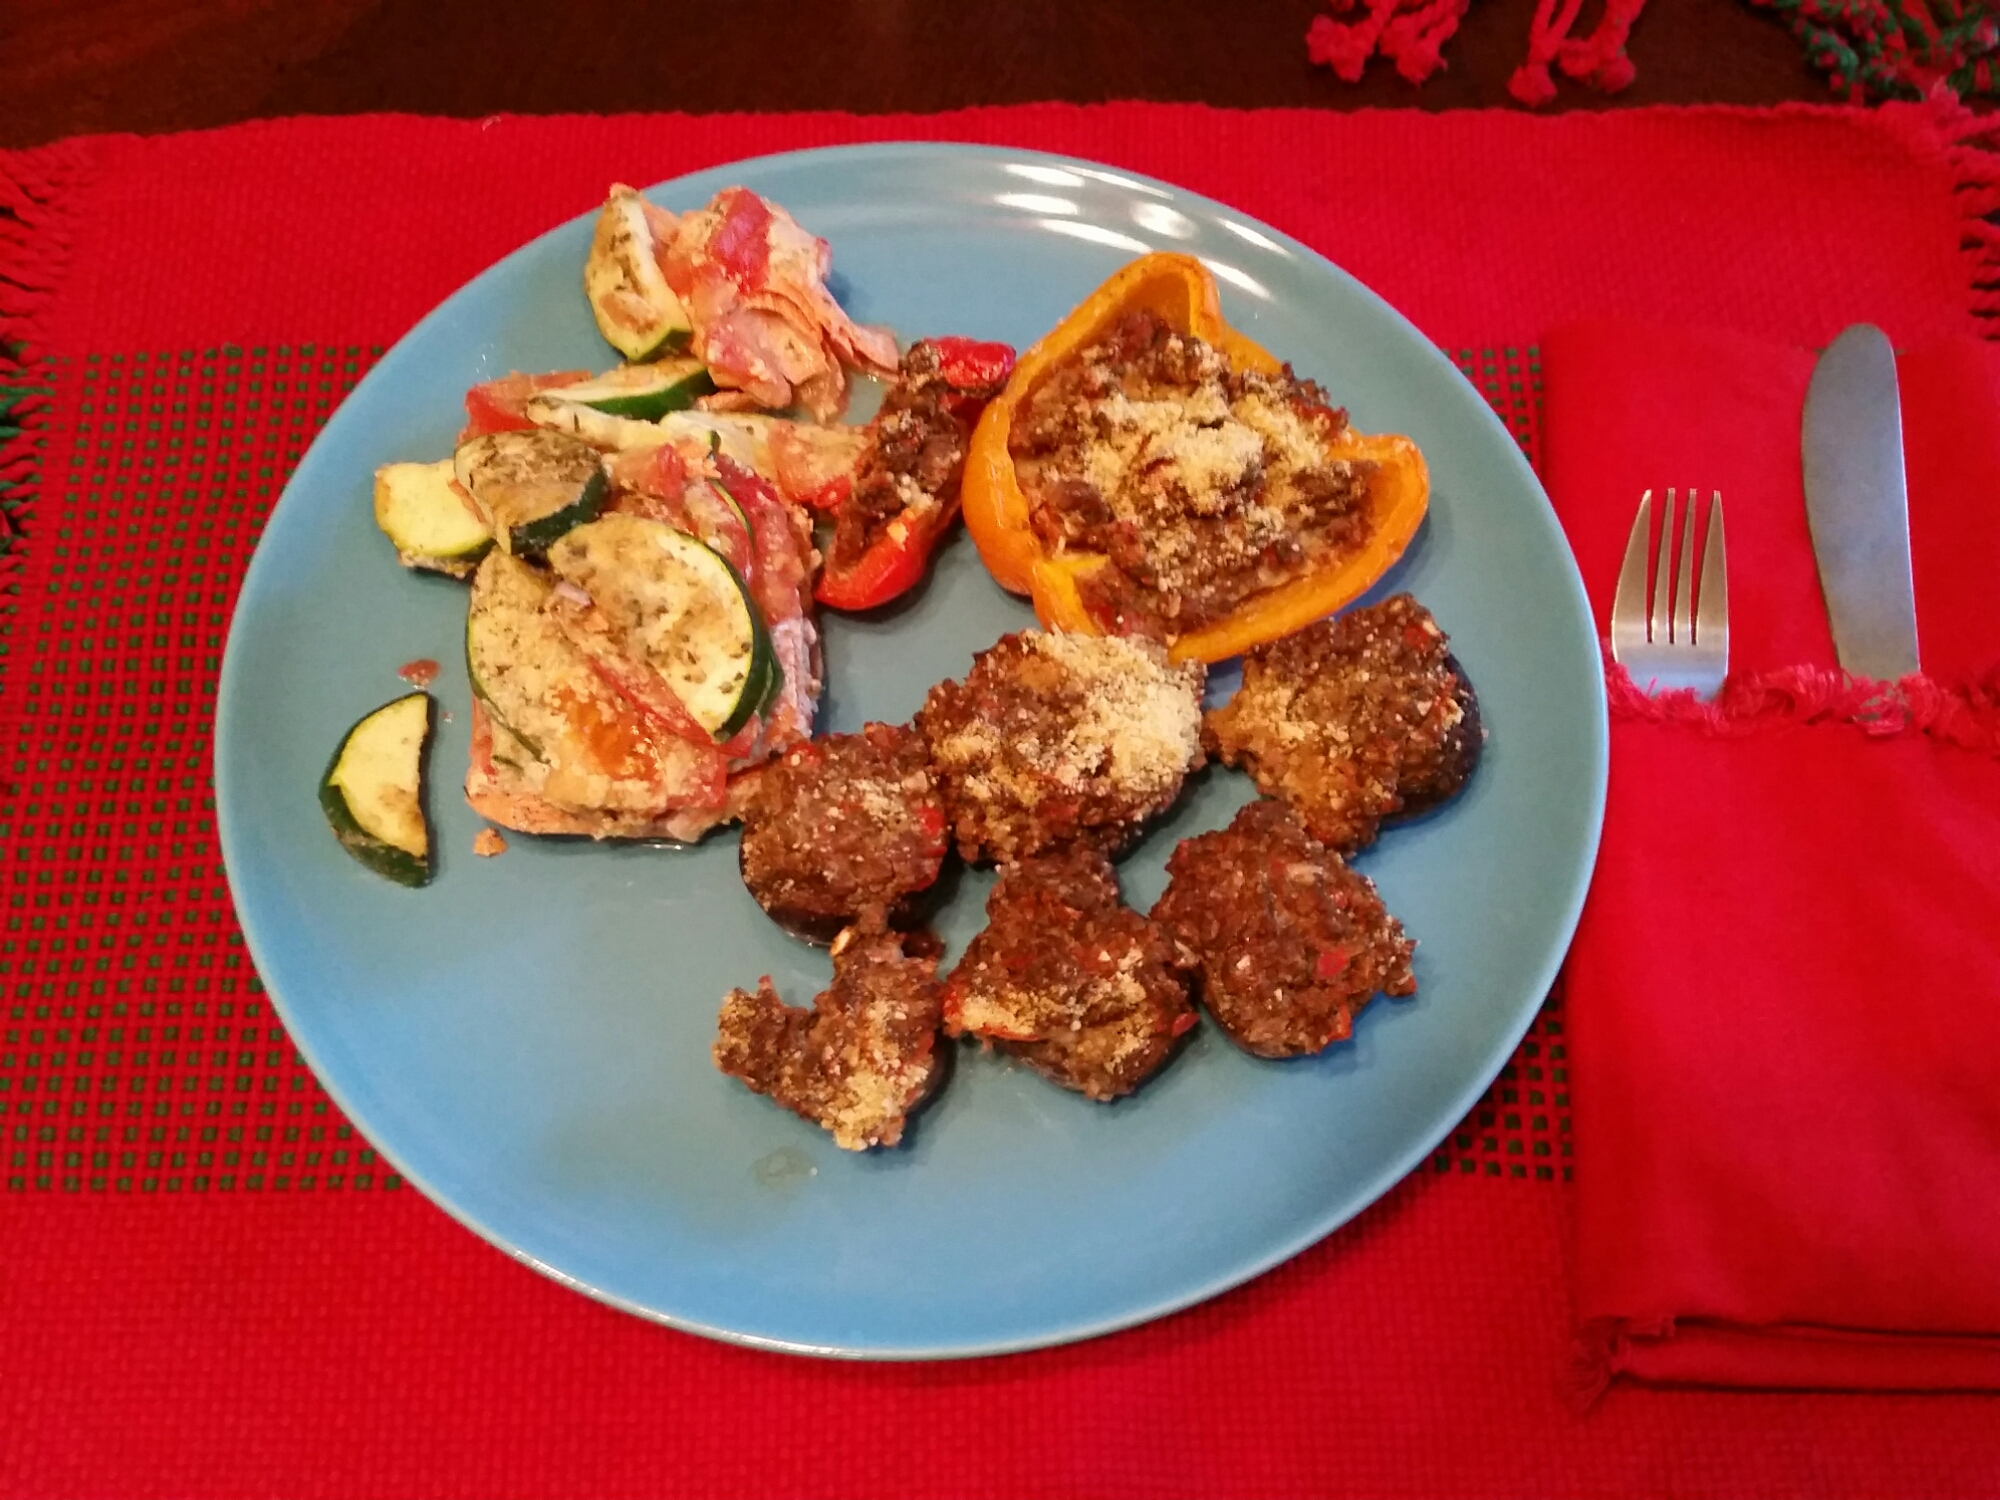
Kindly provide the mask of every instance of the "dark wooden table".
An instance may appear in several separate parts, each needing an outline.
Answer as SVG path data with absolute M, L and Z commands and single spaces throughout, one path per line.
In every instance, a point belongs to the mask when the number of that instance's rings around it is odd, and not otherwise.
M 1320 0 L 912 0 L 731 0 L 707 5 L 637 0 L 11 0 L 0 11 L 0 146 L 22 146 L 89 131 L 169 132 L 262 117 L 389 110 L 471 117 L 495 113 L 821 109 L 884 112 L 1046 100 L 1196 100 L 1223 106 L 1412 106 L 1430 109 L 1510 105 L 1505 83 L 1524 53 L 1535 0 L 1477 0 L 1446 52 L 1448 68 L 1417 89 L 1378 60 L 1356 86 L 1307 61 L 1304 36 Z M 1783 25 L 1741 0 L 1653 0 L 1630 40 L 1638 81 L 1611 99 L 1564 79 L 1554 108 L 1709 102 L 1755 104 L 1827 98 L 1827 90 Z M 1582 19 L 1587 27 L 1602 7 L 1591 0 Z

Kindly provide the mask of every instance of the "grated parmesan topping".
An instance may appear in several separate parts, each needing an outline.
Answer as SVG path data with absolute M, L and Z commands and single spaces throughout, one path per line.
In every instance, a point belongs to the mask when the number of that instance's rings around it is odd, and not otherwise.
M 829 1088 L 830 1098 L 823 1122 L 841 1149 L 858 1150 L 900 1137 L 904 1115 L 928 1085 L 934 1065 L 928 1048 L 914 1058 L 897 1038 L 910 1019 L 906 1004 L 872 997 L 862 1005 L 852 1033 L 841 1053 L 841 1067 L 828 1070 L 839 1075 Z
M 1114 782 L 1135 795 L 1150 797 L 1178 784 L 1199 751 L 1201 674 L 1167 666 L 1164 650 L 1154 642 L 1122 637 L 1097 637 L 1056 633 L 1035 633 L 1028 638 L 1037 651 L 1063 668 L 1081 699 L 1076 716 L 1048 749 L 1051 771 L 1064 785 L 1076 785 L 1109 754 L 1108 774 Z
M 860 1150 L 899 1142 L 909 1113 L 935 1083 L 940 1065 L 934 1043 L 942 1012 L 934 960 L 903 955 L 901 938 L 884 932 L 878 918 L 845 930 L 833 944 L 834 980 L 809 1009 L 786 1007 L 766 975 L 755 992 L 734 989 L 723 1001 L 712 1056 L 720 1070 L 828 1130 L 841 1149 Z
M 997 971 L 982 974 L 980 986 L 966 989 L 959 1001 L 954 1024 L 964 1033 L 1024 1041 L 1040 1041 L 1067 1032 L 1104 1028 L 1108 1061 L 1119 1063 L 1150 1043 L 1153 1034 L 1144 1028 L 1128 1029 L 1103 1023 L 1109 1018 L 1121 1019 L 1140 1014 L 1152 1004 L 1146 988 L 1134 972 L 1146 955 L 1136 946 L 1121 957 L 1119 970 L 1107 975 L 1071 974 L 1067 984 L 1035 986 Z
M 1200 701 L 1207 674 L 1198 662 L 1169 665 L 1164 647 L 1146 639 L 1024 632 L 1006 636 L 977 656 L 967 677 L 934 686 L 914 722 L 925 739 L 961 852 L 969 859 L 1011 860 L 1082 837 L 1115 848 L 1177 796 L 1186 773 L 1202 763 Z
M 1081 354 L 1035 392 L 1010 444 L 1040 532 L 1067 549 L 1107 553 L 1118 571 L 1157 598 L 1153 607 L 1169 634 L 1205 623 L 1249 595 L 1295 577 L 1320 557 L 1348 548 L 1365 528 L 1368 464 L 1329 456 L 1329 445 L 1345 425 L 1344 414 L 1327 409 L 1319 388 L 1284 375 L 1234 370 L 1221 352 L 1142 313 Z
M 1059 668 L 1064 679 L 1042 706 L 1056 710 L 1037 722 L 1021 724 L 990 717 L 971 718 L 937 748 L 947 765 L 969 768 L 969 781 L 988 796 L 1019 796 L 1031 800 L 1039 793 L 1033 779 L 1046 778 L 1071 791 L 1092 781 L 1109 779 L 1121 793 L 1147 800 L 1176 787 L 1199 754 L 1201 673 L 1167 665 L 1164 647 L 1136 638 L 1023 632 L 1022 646 Z
M 1134 523 L 1158 588 L 1189 591 L 1219 565 L 1247 565 L 1299 529 L 1305 507 L 1296 481 L 1303 470 L 1328 467 L 1321 431 L 1290 407 L 1251 391 L 1230 402 L 1213 370 L 1197 388 L 1155 399 L 1135 399 L 1119 390 L 1109 394 L 1092 410 L 1093 433 L 1081 451 L 1082 474 L 1120 519 Z M 1186 518 L 1230 522 L 1227 532 L 1191 529 Z
M 1122 514 L 1136 511 L 1129 488 L 1148 483 L 1163 487 L 1177 483 L 1185 492 L 1185 502 L 1198 513 L 1221 514 L 1225 509 L 1224 492 L 1254 483 L 1262 476 L 1264 438 L 1246 423 L 1234 419 L 1219 390 L 1204 388 L 1183 399 L 1134 399 L 1122 392 L 1110 393 L 1094 410 L 1096 434 L 1083 451 L 1084 475 Z

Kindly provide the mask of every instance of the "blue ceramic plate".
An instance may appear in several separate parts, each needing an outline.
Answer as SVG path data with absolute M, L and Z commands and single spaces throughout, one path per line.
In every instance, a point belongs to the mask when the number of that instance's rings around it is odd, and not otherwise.
M 1282 1261 L 1351 1218 L 1426 1157 L 1505 1062 L 1550 984 L 1578 913 L 1600 826 L 1607 746 L 1597 649 L 1581 585 L 1543 492 L 1506 431 L 1452 365 L 1375 295 L 1298 243 L 1211 200 L 1089 164 L 1000 149 L 892 144 L 777 156 L 709 171 L 652 190 L 677 210 L 740 182 L 780 203 L 834 246 L 837 292 L 854 315 L 911 337 L 950 332 L 1028 345 L 1128 257 L 1157 247 L 1197 253 L 1215 269 L 1229 320 L 1329 388 L 1363 429 L 1410 432 L 1428 455 L 1434 487 L 1430 518 L 1384 589 L 1411 589 L 1437 613 L 1480 694 L 1491 740 L 1472 786 L 1442 813 L 1390 833 L 1359 862 L 1418 941 L 1419 996 L 1368 1008 L 1350 1041 L 1313 1060 L 1274 1064 L 1245 1057 L 1209 1027 L 1137 1097 L 1104 1107 L 970 1048 L 899 1149 L 856 1155 L 714 1070 L 708 1054 L 720 997 L 768 972 L 796 1004 L 823 988 L 829 963 L 770 924 L 739 883 L 733 831 L 692 849 L 513 838 L 503 858 L 474 857 L 475 819 L 455 791 L 468 753 L 462 585 L 402 571 L 370 518 L 370 475 L 380 463 L 449 454 L 468 386 L 510 371 L 610 365 L 579 291 L 591 223 L 579 217 L 511 255 L 447 300 L 398 344 L 341 407 L 299 467 L 263 534 L 233 621 L 217 713 L 218 813 L 230 882 L 255 961 L 292 1036 L 341 1108 L 417 1187 L 490 1242 L 584 1294 L 685 1329 L 769 1348 L 873 1358 L 956 1356 L 1045 1346 L 1138 1323 L 1207 1298 Z M 316 780 L 346 727 L 402 690 L 397 665 L 426 655 L 444 663 L 431 798 L 441 868 L 431 888 L 411 892 L 372 876 L 340 851 L 315 805 Z M 829 620 L 823 730 L 907 719 L 928 689 L 1031 613 L 993 584 L 960 534 L 917 599 L 890 620 Z M 1224 823 L 1249 790 L 1244 778 L 1213 767 L 1121 867 L 1127 900 L 1149 907 L 1177 839 Z M 940 929 L 954 957 L 982 920 L 987 876 L 963 877 Z

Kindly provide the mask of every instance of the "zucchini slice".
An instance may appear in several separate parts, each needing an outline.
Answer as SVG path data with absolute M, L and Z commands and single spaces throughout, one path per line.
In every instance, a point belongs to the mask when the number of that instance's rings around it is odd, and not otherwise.
M 526 753 L 540 760 L 545 756 L 544 744 L 556 741 L 562 731 L 549 707 L 554 688 L 577 666 L 572 652 L 559 630 L 541 610 L 553 586 L 544 574 L 515 558 L 495 553 L 481 564 L 473 580 L 466 627 L 466 659 L 471 690 L 486 706 L 491 717 Z
M 697 398 L 713 393 L 716 388 L 705 366 L 698 359 L 678 358 L 647 364 L 625 365 L 587 382 L 552 389 L 546 396 L 551 401 L 577 403 L 607 415 L 651 422 L 670 412 L 689 408 Z
M 685 350 L 692 336 L 691 322 L 681 302 L 666 282 L 654 255 L 654 235 L 640 195 L 625 185 L 614 185 L 597 221 L 583 274 L 583 286 L 599 331 L 624 358 L 638 363 Z
M 348 730 L 323 775 L 319 790 L 320 804 L 336 837 L 349 854 L 374 872 L 406 886 L 422 887 L 432 875 L 429 832 L 423 808 L 423 758 L 432 730 L 432 698 L 420 690 L 397 699 L 365 716 Z
M 576 529 L 551 548 L 548 561 L 559 577 L 582 589 L 613 624 L 628 654 L 652 667 L 702 728 L 719 741 L 731 738 L 764 705 L 775 684 L 775 660 L 769 633 L 740 575 L 719 553 L 664 521 L 616 513 Z
M 576 438 L 604 452 L 631 451 L 671 443 L 684 451 L 718 451 L 752 472 L 769 475 L 772 471 L 770 440 L 776 425 L 785 420 L 761 414 L 714 413 L 688 409 L 669 411 L 655 421 L 641 421 L 604 412 L 595 407 L 565 399 L 563 391 L 553 390 L 533 395 L 525 405 L 525 414 L 536 427 Z
M 541 571 L 497 550 L 482 563 L 473 583 L 467 630 L 467 653 L 474 689 L 493 729 L 492 759 L 509 767 L 517 790 L 571 813 L 633 815 L 651 823 L 665 806 L 718 806 L 724 793 L 721 756 L 695 739 L 662 732 L 565 632 L 561 602 L 551 598 L 557 585 Z M 631 674 L 649 674 L 646 665 L 623 655 L 607 621 L 605 646 Z M 601 826 L 587 822 L 586 831 L 604 832 Z
M 401 563 L 408 567 L 439 572 L 467 578 L 493 543 L 492 532 L 474 511 L 469 497 L 455 481 L 453 460 L 430 463 L 403 462 L 386 465 L 376 471 L 372 503 L 377 524 L 395 546 Z
M 670 441 L 670 434 L 657 423 L 609 414 L 590 406 L 560 399 L 549 393 L 541 393 L 530 398 L 524 407 L 527 418 L 538 428 L 578 439 L 603 452 L 620 452 L 661 446 Z
M 759 657 L 763 671 L 761 677 L 753 677 L 744 694 L 745 701 L 750 704 L 750 712 L 761 713 L 766 711 L 777 696 L 783 684 L 783 670 L 774 647 L 770 647 Z M 749 713 L 745 712 L 743 723 L 748 721 Z M 770 645 L 767 631 L 765 644 Z
M 486 520 L 503 551 L 535 558 L 560 536 L 597 515 L 607 497 L 608 485 L 597 450 L 579 439 L 556 432 L 537 429 L 495 432 L 476 437 L 458 447 L 453 459 L 454 475 Z

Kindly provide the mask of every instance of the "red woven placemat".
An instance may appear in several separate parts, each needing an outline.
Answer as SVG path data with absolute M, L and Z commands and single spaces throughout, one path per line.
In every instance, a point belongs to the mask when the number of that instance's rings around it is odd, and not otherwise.
M 1533 452 L 1537 333 L 1571 315 L 1635 310 L 1812 343 L 1864 315 L 1905 339 L 1978 326 L 1992 175 L 1944 112 L 1652 112 L 1547 120 L 1041 106 L 912 119 L 803 117 L 293 121 L 162 140 L 90 139 L 0 158 L 0 291 L 27 431 L 0 451 L 9 598 L 0 715 L 0 1490 L 13 1494 L 1130 1493 L 1134 1494 L 1991 1492 L 2000 1481 L 2000 1401 L 1618 1389 L 1586 1417 L 1564 1401 L 1567 1088 L 1560 1007 L 1551 1007 L 1487 1099 L 1426 1168 L 1347 1229 L 1247 1288 L 1152 1326 L 1060 1351 L 954 1364 L 848 1367 L 749 1353 L 670 1332 L 591 1304 L 507 1260 L 401 1186 L 300 1067 L 259 988 L 231 919 L 214 843 L 208 718 L 231 601 L 260 523 L 313 431 L 377 353 L 450 289 L 515 244 L 596 202 L 609 179 L 646 182 L 755 152 L 865 138 L 941 136 L 1072 152 L 1184 182 L 1289 230 L 1369 281 L 1461 359 Z

